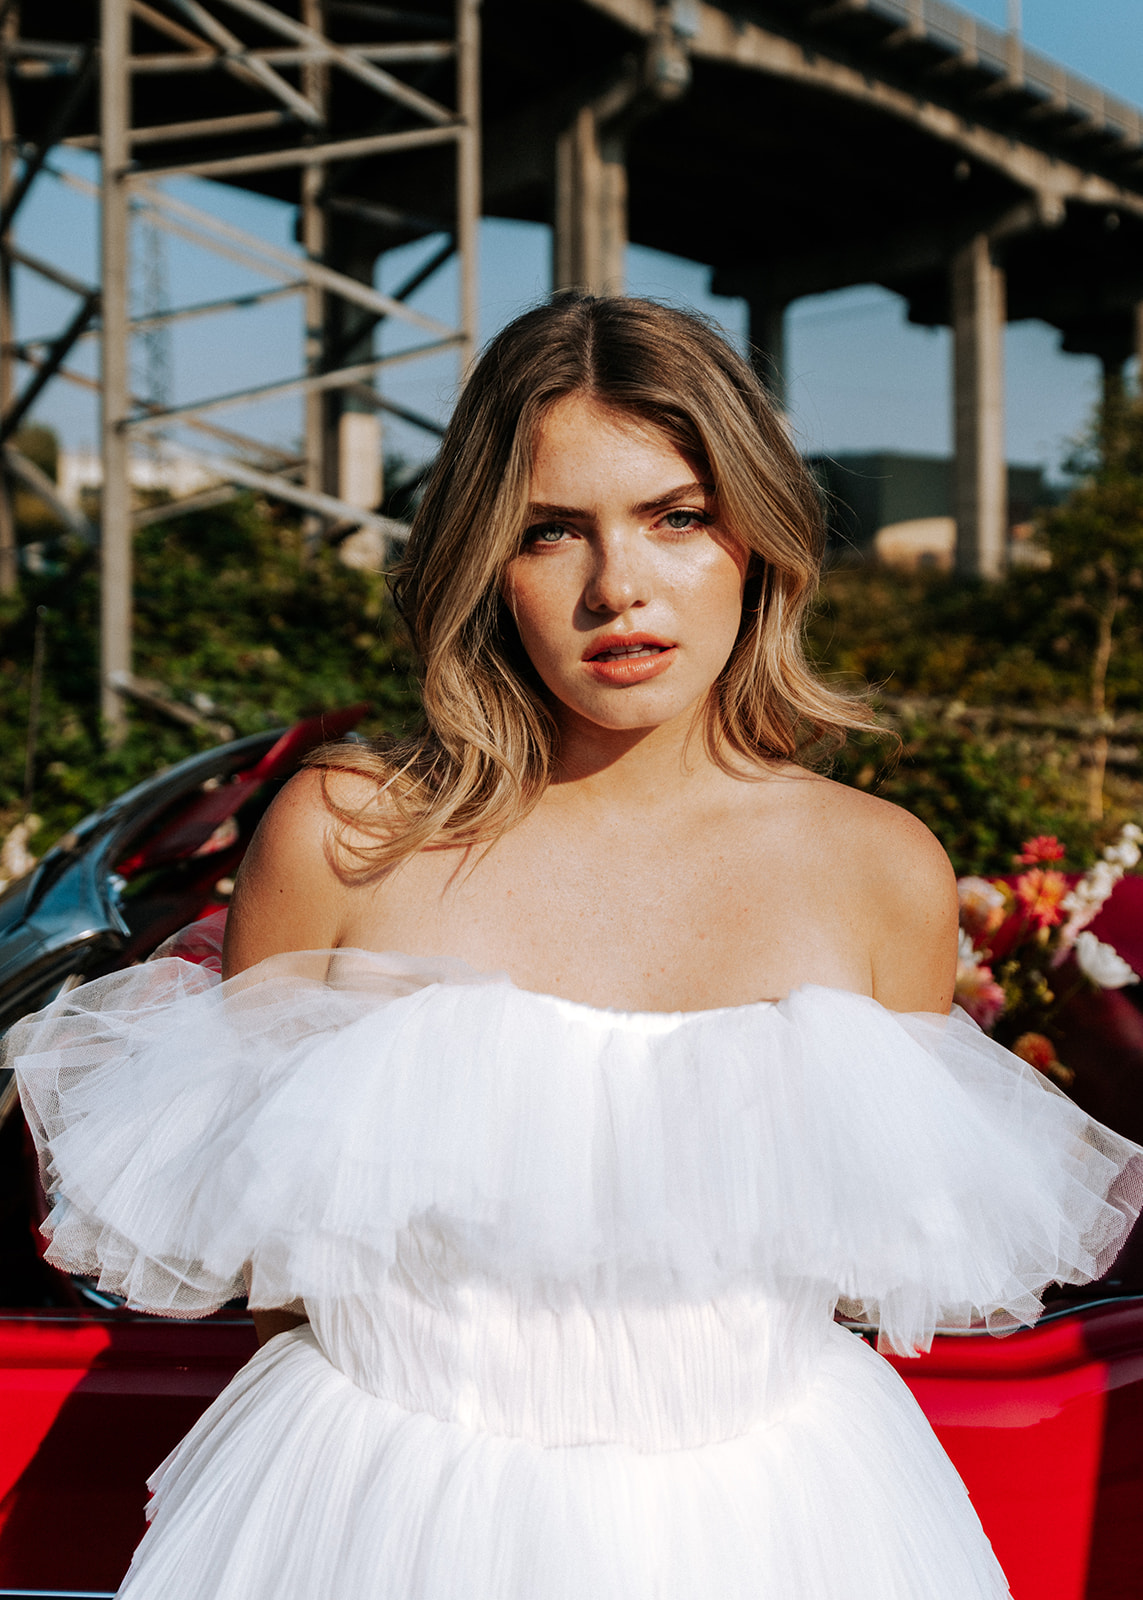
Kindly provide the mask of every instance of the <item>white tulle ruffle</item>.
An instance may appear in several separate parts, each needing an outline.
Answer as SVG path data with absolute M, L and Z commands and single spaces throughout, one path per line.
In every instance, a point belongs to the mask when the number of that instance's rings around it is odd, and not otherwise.
M 898 1016 L 863 997 L 820 987 L 801 988 L 783 1002 L 683 1014 L 614 1013 L 524 991 L 454 963 L 341 951 L 276 957 L 232 981 L 172 958 L 92 982 L 13 1030 L 8 1044 L 52 1199 L 50 1258 L 147 1309 L 199 1316 L 242 1291 L 245 1273 L 256 1306 L 375 1293 L 407 1228 L 428 1217 L 446 1248 L 492 1280 L 522 1286 L 575 1283 L 585 1294 L 702 1295 L 733 1283 L 824 1285 L 900 1350 L 924 1347 L 935 1328 L 985 1320 L 998 1329 L 1034 1320 L 1047 1281 L 1085 1282 L 1110 1264 L 1143 1200 L 1137 1148 L 1097 1124 L 962 1017 Z

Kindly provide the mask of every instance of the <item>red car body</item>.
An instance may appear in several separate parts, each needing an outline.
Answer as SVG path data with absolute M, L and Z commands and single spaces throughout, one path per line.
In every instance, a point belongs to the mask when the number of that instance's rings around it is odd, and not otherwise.
M 251 1321 L 239 1308 L 196 1322 L 139 1316 L 56 1274 L 33 1254 L 30 1241 L 43 1204 L 16 1116 L 1 1130 L 0 1161 L 24 1170 L 5 1185 L 0 1230 L 12 1280 L 29 1285 L 26 1304 L 9 1295 L 0 1314 L 0 1595 L 112 1595 L 145 1528 L 146 1479 L 256 1347 Z M 1092 1287 L 1085 1299 L 1055 1303 L 1036 1327 L 997 1340 L 985 1333 L 937 1336 L 931 1353 L 916 1360 L 892 1358 L 961 1473 L 1018 1600 L 1138 1600 L 1143 1593 L 1143 1296 L 1130 1249 L 1116 1279 Z M 84 907 L 75 913 L 74 939 L 43 917 L 39 942 L 28 935 L 36 917 L 21 912 L 10 933 L 21 955 L 11 991 L 30 1010 L 32 992 L 21 976 L 28 962 L 44 978 L 38 1004 L 69 970 L 89 976 L 145 954 L 179 924 L 212 908 L 216 879 L 232 871 L 270 790 L 293 770 L 301 750 L 351 724 L 350 713 L 265 744 L 254 764 L 205 778 L 192 761 L 186 794 L 168 777 L 158 805 L 133 832 L 130 814 L 108 848 L 107 866 L 118 883 L 132 874 L 155 873 L 132 919 L 111 907 L 103 929 Z M 1143 1082 L 1143 1021 L 1139 1022 L 1140 1060 L 1121 1029 L 1114 1077 L 1131 1096 Z M 53 883 L 64 869 L 48 858 L 40 866 Z M 1113 1093 L 1096 1073 L 1100 1095 Z
M 938 1336 L 931 1353 L 914 1361 L 894 1360 L 960 1471 L 1018 1600 L 1137 1600 L 1143 1587 L 1143 1299 L 1132 1298 L 1049 1314 L 1037 1328 L 996 1340 L 987 1335 Z M 144 1528 L 145 1479 L 256 1347 L 248 1317 L 223 1314 L 199 1323 L 76 1311 L 0 1316 L 0 1590 L 112 1593 Z

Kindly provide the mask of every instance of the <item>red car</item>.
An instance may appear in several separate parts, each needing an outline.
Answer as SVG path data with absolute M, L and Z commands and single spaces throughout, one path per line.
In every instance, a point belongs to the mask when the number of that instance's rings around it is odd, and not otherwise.
M 11 1081 L 0 1085 L 0 1596 L 94 1597 L 112 1594 L 144 1529 L 145 1479 L 255 1348 L 252 1326 L 241 1305 L 196 1323 L 136 1315 L 41 1261 L 36 1226 L 45 1208 Z M 1113 1278 L 1053 1303 L 1036 1328 L 999 1340 L 983 1333 L 938 1336 L 928 1357 L 895 1360 L 965 1480 L 1018 1600 L 1136 1600 L 1143 1591 L 1143 1292 L 1143 1248 L 1129 1247 Z M 0 895 L 0 1028 L 46 1002 L 66 984 L 142 959 L 179 927 L 224 905 L 228 883 L 264 807 L 309 747 L 347 732 L 366 708 L 355 709 L 221 747 L 150 780 L 80 825 L 25 878 Z M 1120 1076 L 1143 1085 L 1143 1019 L 1135 1011 L 1117 1018 Z M 1111 1102 L 1087 1108 L 1116 1121 L 1106 1074 L 1092 1077 Z

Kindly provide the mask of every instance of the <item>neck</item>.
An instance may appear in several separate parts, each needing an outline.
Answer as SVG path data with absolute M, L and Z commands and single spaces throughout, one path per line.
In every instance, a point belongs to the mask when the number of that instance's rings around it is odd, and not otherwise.
M 575 793 L 591 800 L 644 807 L 651 802 L 662 804 L 716 775 L 720 770 L 710 756 L 704 735 L 702 708 L 670 723 L 650 728 L 616 730 L 603 728 L 567 713 L 560 721 L 561 742 L 554 783 L 570 799 Z

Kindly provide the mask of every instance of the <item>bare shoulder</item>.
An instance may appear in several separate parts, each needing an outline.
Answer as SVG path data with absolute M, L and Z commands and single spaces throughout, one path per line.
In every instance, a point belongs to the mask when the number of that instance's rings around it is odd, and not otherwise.
M 277 795 L 259 825 L 240 868 L 227 926 L 223 968 L 228 976 L 284 951 L 334 948 L 339 943 L 347 892 L 344 875 L 338 868 L 343 855 L 344 825 L 337 814 L 361 810 L 376 800 L 376 781 L 345 770 L 306 769 L 294 776 Z
M 887 891 L 909 900 L 916 892 L 950 890 L 955 894 L 955 880 L 946 851 L 923 821 L 894 803 L 829 779 L 814 779 L 814 800 L 821 810 L 822 822 L 859 870 L 885 877 Z
M 893 1010 L 946 1010 L 951 1002 L 955 981 L 957 934 L 957 891 L 955 874 L 944 848 L 921 819 L 884 799 L 811 774 L 801 800 L 806 835 L 818 857 L 828 862 L 830 875 L 868 933 L 874 996 Z

